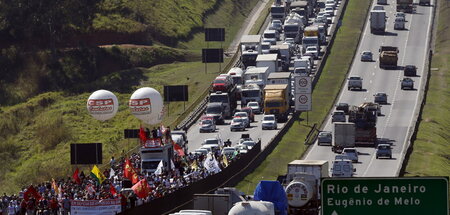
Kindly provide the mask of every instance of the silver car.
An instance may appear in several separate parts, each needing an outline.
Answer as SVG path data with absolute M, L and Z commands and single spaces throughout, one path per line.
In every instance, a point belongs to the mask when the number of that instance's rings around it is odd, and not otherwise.
M 277 123 L 275 115 L 264 115 L 262 121 L 262 130 L 271 129 L 277 129 Z
M 383 104 L 387 104 L 387 94 L 385 93 L 380 92 L 375 94 L 374 95 L 374 103 Z
M 353 162 L 354 162 L 358 163 L 359 159 L 358 158 L 358 153 L 356 149 L 357 148 L 344 148 L 342 152 L 342 154 L 346 156 Z
M 361 61 L 373 61 L 373 56 L 372 52 L 368 51 L 363 51 L 361 54 Z
M 410 78 L 403 78 L 403 80 L 401 80 L 401 88 L 402 90 L 406 89 L 410 89 L 410 90 L 414 89 L 414 81 Z
M 346 116 L 344 111 L 335 111 L 332 115 L 332 122 L 346 122 Z
M 323 131 L 319 133 L 318 138 L 318 145 L 327 144 L 331 145 L 332 143 L 332 133 L 328 131 Z
M 243 118 L 233 118 L 233 120 L 231 122 L 230 131 L 241 130 L 241 131 L 245 131 L 246 125 L 246 123 L 245 123 Z

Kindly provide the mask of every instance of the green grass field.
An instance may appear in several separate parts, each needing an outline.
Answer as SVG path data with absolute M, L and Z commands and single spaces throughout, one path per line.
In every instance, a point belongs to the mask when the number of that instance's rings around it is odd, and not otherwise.
M 438 21 L 436 39 L 434 54 L 432 59 L 431 68 L 431 74 L 429 84 L 429 89 L 426 95 L 426 101 L 421 117 L 416 139 L 412 143 L 413 150 L 405 170 L 405 176 L 450 176 L 450 104 L 450 73 L 450 25 L 448 21 L 450 18 L 450 4 L 445 1 L 438 1 L 439 4 Z
M 8 165 L 0 165 L 0 192 L 17 193 L 20 188 L 27 185 L 67 176 L 72 174 L 69 157 L 69 143 L 78 143 L 98 142 L 103 143 L 103 160 L 105 164 L 112 155 L 119 155 L 135 148 L 138 144 L 137 140 L 123 140 L 123 128 L 139 128 L 141 122 L 131 115 L 126 104 L 132 92 L 124 93 L 115 93 L 121 106 L 116 116 L 105 123 L 97 121 L 90 116 L 86 109 L 86 101 L 90 93 L 76 94 L 57 92 L 43 93 L 17 105 L 0 107 L 0 160 Z M 163 85 L 176 85 L 187 84 L 189 88 L 189 101 L 185 104 L 187 109 L 192 106 L 194 102 L 203 97 L 212 80 L 219 74 L 219 64 L 215 63 L 207 64 L 208 73 L 205 74 L 205 65 L 198 61 L 198 50 L 206 45 L 197 41 L 203 40 L 203 33 L 199 33 L 193 40 L 197 39 L 184 47 L 186 51 L 195 54 L 187 54 L 194 62 L 177 62 L 170 64 L 162 64 L 146 68 L 140 68 L 147 79 L 142 81 L 140 86 L 134 86 L 134 89 L 145 86 L 153 87 L 162 93 Z M 240 25 L 257 0 L 247 1 L 224 0 L 217 9 L 216 13 L 205 18 L 204 22 L 208 23 L 208 27 L 232 26 L 227 31 L 228 38 L 223 47 L 228 46 L 233 36 L 239 29 Z M 179 117 L 183 114 L 184 106 L 183 102 L 173 102 L 165 108 L 170 106 L 170 110 L 165 109 L 165 117 L 162 123 L 169 125 L 179 121 Z M 131 53 L 132 62 L 147 62 L 147 56 L 138 51 Z M 229 63 L 230 59 L 226 59 L 221 65 L 222 70 Z M 84 171 L 89 171 L 89 167 L 83 167 Z
M 313 110 L 309 114 L 309 127 L 306 123 L 306 114 L 302 114 L 296 121 L 284 136 L 272 153 L 264 160 L 262 164 L 236 186 L 241 191 L 251 194 L 260 180 L 276 180 L 277 176 L 286 173 L 288 163 L 293 160 L 300 158 L 307 148 L 304 142 L 306 136 L 311 129 L 310 126 L 315 123 L 320 125 L 330 109 L 333 105 L 333 101 L 337 95 L 344 80 L 355 52 L 357 48 L 358 42 L 365 19 L 366 13 L 371 1 L 367 0 L 350 0 L 346 9 L 344 17 L 342 22 L 343 24 L 338 31 L 333 45 L 332 50 L 339 50 L 339 52 L 331 52 L 318 82 L 313 93 Z

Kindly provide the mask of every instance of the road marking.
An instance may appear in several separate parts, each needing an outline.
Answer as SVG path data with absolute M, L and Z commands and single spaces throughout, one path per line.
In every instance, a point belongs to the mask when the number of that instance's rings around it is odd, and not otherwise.
M 371 85 L 372 81 L 372 80 L 370 80 L 369 82 Z
M 395 99 L 398 91 L 400 80 L 401 73 L 400 71 L 398 77 L 396 87 L 394 92 L 394 96 L 392 100 L 391 109 L 387 117 L 385 125 L 383 128 L 382 137 L 384 137 L 385 132 L 390 120 L 393 108 L 395 104 Z M 426 53 L 428 48 L 427 44 L 429 40 L 429 34 L 431 30 L 431 23 L 432 11 L 430 11 L 429 22 L 427 34 L 425 40 L 425 51 L 424 64 L 422 65 L 425 65 L 427 53 Z M 405 47 L 404 52 L 405 53 L 406 53 L 407 42 L 408 40 L 411 27 L 413 19 L 413 17 L 411 17 L 408 30 L 407 35 L 404 46 Z M 370 167 L 375 159 L 375 156 L 372 155 L 371 159 L 368 165 L 366 170 L 363 175 L 364 176 L 365 176 L 370 168 Z M 416 100 L 413 112 L 413 115 L 416 111 L 417 107 L 418 99 L 420 92 L 418 91 L 416 96 Z M 402 155 L 405 149 L 407 140 L 407 136 L 405 136 L 405 139 L 403 143 L 401 156 Z M 402 60 L 402 64 L 403 66 L 404 62 L 406 55 L 407 54 L 404 54 Z M 413 116 L 411 116 L 410 125 L 407 127 L 410 128 L 413 120 Z M 422 81 L 422 78 L 420 78 L 419 81 L 419 87 Z M 408 129 L 407 134 L 409 133 L 409 129 Z M 424 68 L 422 68 L 422 71 L 424 71 Z
M 372 74 L 374 77 L 375 73 L 375 72 L 373 72 Z M 375 68 L 376 68 L 376 67 L 375 66 Z

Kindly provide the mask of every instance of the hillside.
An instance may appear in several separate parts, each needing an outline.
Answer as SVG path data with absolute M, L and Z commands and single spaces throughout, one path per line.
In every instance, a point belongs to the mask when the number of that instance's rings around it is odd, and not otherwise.
M 163 85 L 185 84 L 189 86 L 189 100 L 186 107 L 192 104 L 206 89 L 217 74 L 213 72 L 204 73 L 198 50 L 201 45 L 201 26 L 220 27 L 227 27 L 227 41 L 223 45 L 227 45 L 250 10 L 258 0 L 190 0 L 164 1 L 142 0 L 135 1 L 119 0 L 83 0 L 79 1 L 67 0 L 60 1 L 61 5 L 52 5 L 45 1 L 5 0 L 0 5 L 0 38 L 2 38 L 0 58 L 0 138 L 0 161 L 5 164 L 0 167 L 0 192 L 14 193 L 23 186 L 69 175 L 72 171 L 69 160 L 69 143 L 103 142 L 103 162 L 107 162 L 112 154 L 117 156 L 136 147 L 137 140 L 123 140 L 123 128 L 139 128 L 140 122 L 131 115 L 126 104 L 132 92 L 142 86 L 150 86 L 162 92 Z M 120 108 L 118 114 L 111 120 L 105 123 L 94 120 L 86 111 L 86 100 L 91 92 L 102 88 L 112 91 L 119 97 Z M 166 105 L 165 125 L 170 124 L 183 112 L 184 106 L 182 102 L 170 104 L 170 111 Z M 219 65 L 208 65 L 209 71 L 218 71 Z M 58 22 L 44 23 L 44 21 L 55 21 L 57 16 Z M 55 31 L 47 31 L 48 28 L 58 29 Z M 21 3 L 26 7 L 18 7 Z M 81 167 L 86 170 L 90 167 Z

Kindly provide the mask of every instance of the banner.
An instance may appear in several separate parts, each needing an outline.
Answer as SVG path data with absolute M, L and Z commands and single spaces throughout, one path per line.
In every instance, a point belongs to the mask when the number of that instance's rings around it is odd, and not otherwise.
M 71 200 L 71 214 L 82 215 L 115 215 L 121 212 L 121 208 L 120 199 L 106 199 L 102 200 Z

